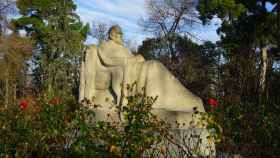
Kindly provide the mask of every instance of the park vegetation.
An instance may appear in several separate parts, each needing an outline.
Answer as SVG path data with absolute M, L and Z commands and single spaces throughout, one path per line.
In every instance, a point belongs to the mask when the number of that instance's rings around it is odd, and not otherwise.
M 94 122 L 94 111 L 95 105 L 86 100 L 83 107 L 78 101 L 79 79 L 79 67 L 83 52 L 86 47 L 84 43 L 88 35 L 93 35 L 100 41 L 106 39 L 105 28 L 106 24 L 96 24 L 90 33 L 89 24 L 83 24 L 75 11 L 77 7 L 72 0 L 0 0 L 0 137 L 0 157 L 129 157 L 150 157 L 147 155 L 160 154 L 168 158 L 168 149 L 154 147 L 165 140 L 172 142 L 168 124 L 156 118 L 151 112 L 151 106 L 155 100 L 154 96 L 146 96 L 142 94 L 127 97 L 129 103 L 122 109 L 126 114 L 126 124 L 116 123 Z M 278 116 L 280 109 L 280 4 L 280 0 L 201 0 L 197 1 L 187 0 L 149 0 L 147 4 L 147 18 L 140 19 L 140 25 L 147 31 L 153 33 L 154 37 L 146 38 L 134 53 L 140 53 L 148 60 L 159 60 L 177 77 L 184 86 L 203 99 L 206 113 L 201 114 L 201 120 L 207 121 L 207 128 L 212 131 L 215 139 L 217 153 L 239 154 L 245 157 L 272 157 L 280 154 L 280 120 Z M 201 25 L 208 25 L 213 19 L 222 21 L 217 31 L 221 39 L 215 43 L 208 41 L 204 41 L 193 35 L 189 28 Z M 14 19 L 10 17 L 19 17 Z

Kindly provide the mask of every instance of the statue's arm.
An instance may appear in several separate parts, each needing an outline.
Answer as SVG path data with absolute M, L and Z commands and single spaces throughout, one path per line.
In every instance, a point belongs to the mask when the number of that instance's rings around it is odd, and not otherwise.
M 136 55 L 132 54 L 131 54 L 129 50 L 127 48 L 123 47 L 119 47 L 109 42 L 105 42 L 101 43 L 98 50 L 98 54 L 103 63 L 107 66 L 124 66 L 135 63 L 145 61 L 141 54 Z
M 98 54 L 100 57 L 103 63 L 108 66 L 125 66 L 135 63 L 142 61 L 141 57 L 137 56 L 135 56 L 131 54 L 131 56 L 121 57 L 109 57 L 105 55 L 102 53 L 98 53 Z

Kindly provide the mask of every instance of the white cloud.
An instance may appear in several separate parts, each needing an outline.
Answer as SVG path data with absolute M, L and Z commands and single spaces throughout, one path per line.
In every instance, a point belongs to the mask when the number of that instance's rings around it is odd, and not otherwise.
M 142 41 L 146 38 L 151 36 L 151 34 L 144 32 L 142 28 L 138 24 L 139 19 L 146 16 L 145 0 L 125 0 L 127 1 L 121 0 L 74 0 L 77 5 L 77 12 L 80 16 L 82 21 L 90 23 L 95 22 L 100 22 L 105 23 L 110 25 L 115 24 L 119 24 L 122 28 L 127 39 L 138 45 L 140 45 Z M 219 38 L 216 33 L 216 29 L 219 25 L 219 21 L 216 19 L 214 19 L 212 24 L 205 26 L 195 26 L 189 30 L 200 39 L 203 41 L 209 40 L 212 41 L 217 41 Z M 91 43 L 97 40 L 89 39 L 88 38 L 87 43 Z M 196 42 L 202 43 L 201 41 Z
M 129 17 L 129 19 L 138 19 L 140 15 L 141 16 L 145 16 L 145 12 L 144 1 L 138 0 L 125 1 L 121 0 L 76 0 L 80 5 L 85 7 L 85 6 L 89 8 L 96 9 L 105 13 L 108 13 L 115 16 Z
M 80 16 L 82 21 L 90 23 L 95 22 L 100 22 L 105 23 L 110 25 L 115 24 L 119 24 L 123 29 L 127 39 L 134 41 L 134 40 L 142 40 L 140 41 L 135 41 L 138 44 L 149 35 L 143 32 L 141 27 L 138 24 L 138 19 L 143 16 L 145 16 L 145 9 L 143 1 L 141 0 L 124 1 L 118 0 L 76 0 L 77 6 L 77 12 Z M 88 39 L 89 43 L 94 40 L 89 40 Z
M 104 13 L 96 11 L 92 11 L 87 9 L 80 9 L 82 10 L 78 10 L 77 13 L 80 14 L 81 18 L 82 21 L 85 22 L 91 23 L 94 22 L 102 22 L 108 24 L 116 24 L 116 23 L 127 28 L 136 28 L 138 27 L 137 24 L 134 23 L 124 18 L 121 18 Z
M 205 41 L 210 41 L 215 42 L 219 40 L 220 38 L 216 31 L 219 26 L 220 28 L 221 22 L 221 20 L 217 18 L 215 18 L 211 20 L 210 24 L 206 25 L 202 25 L 202 24 L 196 26 L 192 28 L 191 27 L 191 32 L 200 40 L 194 40 L 199 43 L 203 43 Z

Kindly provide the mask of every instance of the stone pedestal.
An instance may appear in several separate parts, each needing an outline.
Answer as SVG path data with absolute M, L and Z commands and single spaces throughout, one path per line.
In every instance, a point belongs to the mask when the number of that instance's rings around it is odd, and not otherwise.
M 216 156 L 215 145 L 213 141 L 208 138 L 209 134 L 207 130 L 206 129 L 190 128 L 188 129 L 173 129 L 169 132 L 172 134 L 173 138 L 168 138 L 158 145 L 147 151 L 146 151 L 145 155 L 148 155 L 153 157 L 162 158 L 168 157 L 185 158 L 203 158 L 201 157 L 213 158 Z

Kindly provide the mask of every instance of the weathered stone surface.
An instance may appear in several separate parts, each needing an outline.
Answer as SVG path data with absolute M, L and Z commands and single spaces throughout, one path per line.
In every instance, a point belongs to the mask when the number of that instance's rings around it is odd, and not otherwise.
M 96 119 L 106 121 L 121 121 L 121 115 L 118 110 L 119 106 L 125 105 L 125 101 L 124 96 L 133 95 L 128 92 L 125 85 L 130 85 L 136 83 L 136 92 L 142 92 L 149 96 L 158 97 L 158 98 L 153 106 L 153 111 L 158 117 L 171 123 L 175 132 L 175 136 L 176 142 L 182 145 L 187 142 L 181 142 L 184 140 L 191 138 L 194 134 L 199 135 L 199 138 L 194 137 L 184 148 L 190 148 L 195 155 L 195 143 L 201 140 L 201 142 L 198 148 L 200 153 L 203 155 L 215 155 L 215 146 L 213 142 L 209 144 L 207 137 L 209 134 L 206 129 L 198 129 L 190 128 L 190 121 L 196 121 L 192 116 L 194 106 L 199 112 L 204 112 L 203 104 L 200 98 L 196 96 L 187 89 L 158 61 L 145 61 L 141 55 L 133 55 L 122 43 L 122 34 L 119 27 L 112 27 L 109 32 L 109 40 L 101 43 L 98 47 L 94 45 L 89 46 L 84 55 L 84 60 L 82 61 L 80 75 L 80 101 L 86 98 L 101 106 L 96 109 Z M 179 154 L 181 149 L 176 149 L 174 154 Z M 180 126 L 178 130 L 178 123 L 185 126 Z
M 93 45 L 88 48 L 85 54 L 85 59 L 81 66 L 81 75 L 80 100 L 87 98 L 91 100 L 94 96 L 94 103 L 102 105 L 102 111 L 106 112 L 106 110 L 113 105 L 117 106 L 122 104 L 122 96 L 128 96 L 127 92 L 123 85 L 132 84 L 136 82 L 137 87 L 136 92 L 142 91 L 144 87 L 144 93 L 148 96 L 159 96 L 153 107 L 155 113 L 162 118 L 172 123 L 176 121 L 180 123 L 184 122 L 188 125 L 192 118 L 191 115 L 195 106 L 198 111 L 204 112 L 203 105 L 201 99 L 193 94 L 188 90 L 158 61 L 145 61 L 141 55 L 133 55 L 127 48 L 122 45 L 122 34 L 120 28 L 116 27 L 110 29 L 109 40 L 101 43 L 98 47 Z M 101 114 L 98 119 L 103 119 Z M 108 116 L 105 113 L 104 116 Z

